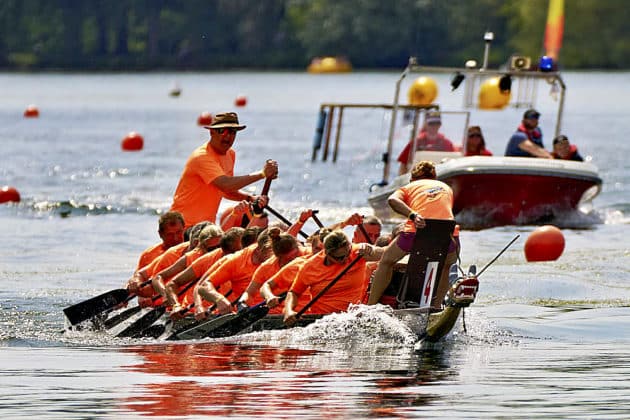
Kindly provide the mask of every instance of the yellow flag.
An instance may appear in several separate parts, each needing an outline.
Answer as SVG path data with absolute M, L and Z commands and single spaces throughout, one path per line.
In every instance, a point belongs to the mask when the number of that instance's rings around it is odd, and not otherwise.
M 564 27 L 564 0 L 549 0 L 549 5 L 544 42 L 544 47 L 546 51 L 546 55 L 553 58 L 554 62 L 557 62 L 562 43 Z

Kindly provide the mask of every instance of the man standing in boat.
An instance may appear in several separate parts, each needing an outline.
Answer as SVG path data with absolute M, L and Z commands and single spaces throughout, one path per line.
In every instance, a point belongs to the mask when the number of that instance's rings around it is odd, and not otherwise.
M 218 208 L 223 197 L 237 201 L 246 200 L 251 203 L 258 202 L 260 207 L 265 207 L 267 200 L 267 196 L 253 196 L 239 190 L 246 186 L 265 178 L 275 179 L 278 174 L 278 165 L 276 161 L 268 160 L 264 165 L 261 171 L 246 175 L 234 176 L 233 170 L 235 164 L 236 152 L 232 148 L 237 132 L 247 127 L 239 124 L 237 113 L 232 112 L 217 114 L 210 125 L 203 127 L 210 131 L 210 140 L 195 150 L 188 159 L 175 192 L 171 210 L 182 212 L 187 227 L 205 220 L 215 222 Z
M 505 156 L 522 157 L 536 157 L 550 159 L 554 157 L 544 148 L 542 132 L 538 125 L 540 113 L 534 109 L 529 109 L 524 113 L 522 122 L 510 139 L 506 147 Z
M 425 219 L 455 220 L 452 212 L 453 200 L 453 193 L 451 188 L 446 184 L 436 179 L 436 172 L 434 164 L 429 161 L 420 161 L 411 169 L 411 182 L 395 191 L 388 199 L 388 203 L 395 212 L 405 216 L 408 220 L 399 236 L 389 244 L 381 258 L 373 277 L 368 304 L 372 305 L 378 303 L 383 293 L 391 281 L 393 268 L 396 263 L 412 250 L 417 229 L 423 229 L 426 225 Z M 456 261 L 459 248 L 458 236 L 454 236 L 445 261 L 445 267 L 439 280 L 437 290 L 432 299 L 432 307 L 439 310 L 448 289 L 448 268 Z

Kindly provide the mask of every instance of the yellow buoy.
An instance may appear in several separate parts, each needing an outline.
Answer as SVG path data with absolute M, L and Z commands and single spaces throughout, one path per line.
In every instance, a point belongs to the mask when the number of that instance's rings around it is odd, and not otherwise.
M 408 101 L 410 105 L 429 105 L 434 101 L 438 93 L 438 88 L 436 82 L 432 78 L 423 76 L 416 79 L 410 87 L 408 91 Z
M 500 77 L 493 77 L 486 80 L 480 85 L 478 101 L 478 105 L 480 109 L 493 110 L 503 109 L 509 102 L 511 98 L 511 93 L 507 91 L 502 92 L 499 87 Z
M 352 71 L 352 65 L 346 58 L 342 57 L 334 57 L 328 56 L 326 57 L 317 57 L 312 60 L 307 69 L 308 73 L 343 73 Z

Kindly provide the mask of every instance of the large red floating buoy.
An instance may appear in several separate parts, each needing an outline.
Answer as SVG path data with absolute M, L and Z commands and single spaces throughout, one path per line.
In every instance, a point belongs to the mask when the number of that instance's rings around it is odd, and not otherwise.
M 19 193 L 15 188 L 8 186 L 3 186 L 0 190 L 0 203 L 15 202 L 20 202 L 21 198 Z
M 144 140 L 142 136 L 137 133 L 132 131 L 126 135 L 123 139 L 121 143 L 121 147 L 123 151 L 138 151 L 143 149 Z
M 564 249 L 565 244 L 565 240 L 561 230 L 554 226 L 546 225 L 536 229 L 530 234 L 525 243 L 524 250 L 526 260 L 530 262 L 541 261 L 550 261 L 557 260 L 561 255 Z
M 197 124 L 200 126 L 208 126 L 212 123 L 213 119 L 213 117 L 211 113 L 207 112 L 202 112 L 199 116 L 197 120 Z
M 34 105 L 29 105 L 24 112 L 24 117 L 29 118 L 35 118 L 39 117 L 39 112 L 38 108 Z
M 247 102 L 247 97 L 243 95 L 238 95 L 235 100 L 234 104 L 238 107 L 242 107 L 246 106 Z

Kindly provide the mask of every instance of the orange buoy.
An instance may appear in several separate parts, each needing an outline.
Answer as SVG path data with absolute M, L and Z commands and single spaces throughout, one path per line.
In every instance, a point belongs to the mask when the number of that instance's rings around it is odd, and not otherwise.
M 543 261 L 550 261 L 557 260 L 561 255 L 564 249 L 565 244 L 565 240 L 561 230 L 554 226 L 546 225 L 536 229 L 531 233 L 526 241 L 524 248 L 525 257 L 528 262 Z
M 242 95 L 240 95 L 236 97 L 234 104 L 238 107 L 243 107 L 247 104 L 247 100 L 246 96 Z
M 211 124 L 213 120 L 213 117 L 211 113 L 207 112 L 202 112 L 199 116 L 197 120 L 197 124 L 200 126 L 207 126 Z
M 121 142 L 121 146 L 123 151 L 138 151 L 143 149 L 144 140 L 142 136 L 137 133 L 132 131 L 125 136 Z
M 24 112 L 24 117 L 29 118 L 35 118 L 39 117 L 39 112 L 38 108 L 34 105 L 29 105 Z
M 20 202 L 21 198 L 19 193 L 15 188 L 8 186 L 3 186 L 0 190 L 0 203 L 15 202 Z

